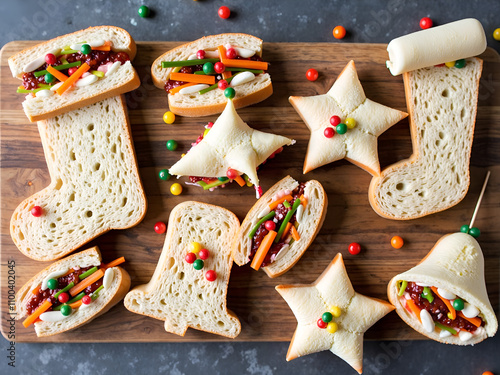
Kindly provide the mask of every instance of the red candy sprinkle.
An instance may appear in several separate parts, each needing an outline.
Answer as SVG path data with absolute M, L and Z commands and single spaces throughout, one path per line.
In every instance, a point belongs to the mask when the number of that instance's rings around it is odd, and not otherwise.
M 357 243 L 351 243 L 349 246 L 348 250 L 351 254 L 355 255 L 359 254 L 361 250 L 361 246 Z
M 194 263 L 194 262 L 196 259 L 196 254 L 189 252 L 191 253 L 186 254 L 185 259 L 186 262 L 190 264 Z
M 212 122 L 208 122 L 207 127 L 209 129 L 211 129 L 213 127 L 214 123 Z
M 333 137 L 335 132 L 333 128 L 332 127 L 329 127 L 325 128 L 324 132 L 324 136 L 327 138 L 331 138 Z
M 216 73 L 221 73 L 225 71 L 225 66 L 222 62 L 218 62 L 214 64 L 214 69 Z
M 420 21 L 420 27 L 423 29 L 428 29 L 432 27 L 433 25 L 433 21 L 428 17 L 423 17 Z
M 226 6 L 221 6 L 218 11 L 218 14 L 220 18 L 225 19 L 229 18 L 231 13 L 229 8 Z
M 228 169 L 226 173 L 226 176 L 230 179 L 234 179 L 238 176 L 238 172 L 236 170 L 232 169 Z
M 335 126 L 341 123 L 341 118 L 338 116 L 335 115 L 330 118 L 330 122 L 332 126 Z
M 265 222 L 265 228 L 269 231 L 275 230 L 276 226 L 276 225 L 273 220 L 269 220 Z
M 317 80 L 319 75 L 316 69 L 308 69 L 306 73 L 306 77 L 309 81 L 313 81 Z
M 210 253 L 207 249 L 203 248 L 198 252 L 199 259 L 205 260 L 209 258 L 210 254 Z
M 237 57 L 237 53 L 235 49 L 233 48 L 228 48 L 226 51 L 226 57 L 229 59 L 235 59 Z
M 68 69 L 68 74 L 70 75 L 74 74 L 77 70 L 79 68 L 75 67 L 72 67 Z
M 49 65 L 53 65 L 55 64 L 57 60 L 55 55 L 51 53 L 49 53 L 45 55 L 45 62 Z
M 87 295 L 85 295 L 82 299 L 82 303 L 86 305 L 89 305 L 92 301 L 91 297 Z
M 317 324 L 319 328 L 323 329 L 327 328 L 328 323 L 324 322 L 321 317 L 317 320 Z
M 217 276 L 216 272 L 212 270 L 208 270 L 205 274 L 206 279 L 211 282 L 212 282 L 216 280 Z
M 226 80 L 220 80 L 218 83 L 218 88 L 222 90 L 225 90 L 228 86 L 228 84 Z
M 31 210 L 31 214 L 35 217 L 40 217 L 42 215 L 43 211 L 41 207 L 39 206 L 34 206 Z
M 58 296 L 58 301 L 62 303 L 66 303 L 69 299 L 69 297 L 68 293 L 64 293 L 66 292 L 62 293 Z
M 204 59 L 205 57 L 205 51 L 203 50 L 198 50 L 196 54 L 197 58 L 200 59 Z
M 165 233 L 166 229 L 166 224 L 163 222 L 157 222 L 154 227 L 155 232 L 159 234 L 161 234 Z

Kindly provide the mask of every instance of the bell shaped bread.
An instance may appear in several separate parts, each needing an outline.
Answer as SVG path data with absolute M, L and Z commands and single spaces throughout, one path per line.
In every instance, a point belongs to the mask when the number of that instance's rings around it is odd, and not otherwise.
M 259 181 L 257 174 L 257 167 L 279 148 L 285 145 L 292 145 L 294 141 L 285 137 L 255 130 L 246 124 L 237 113 L 232 100 L 228 100 L 223 113 L 219 116 L 210 130 L 201 142 L 192 147 L 187 154 L 183 157 L 168 170 L 171 175 L 186 176 L 211 177 L 226 177 L 227 169 L 233 169 L 248 176 L 251 183 L 258 187 Z
M 388 285 L 388 296 L 390 301 L 394 305 L 399 316 L 409 325 L 417 331 L 432 339 L 443 343 L 461 345 L 472 345 L 496 334 L 498 326 L 497 318 L 489 300 L 486 288 L 484 273 L 484 258 L 479 244 L 471 235 L 459 232 L 443 236 L 437 242 L 433 248 L 419 264 L 407 271 L 392 278 Z M 480 318 L 485 322 L 484 327 L 479 327 L 468 340 L 462 340 L 458 335 L 440 336 L 440 329 L 436 328 L 431 332 L 427 331 L 414 313 L 405 308 L 406 297 L 398 295 L 400 281 L 413 282 L 437 288 L 437 291 L 445 290 L 478 309 Z
M 239 228 L 239 221 L 233 213 L 221 207 L 193 201 L 187 201 L 175 206 L 170 215 L 165 242 L 161 255 L 154 273 L 149 283 L 137 287 L 128 293 L 125 299 L 125 307 L 132 312 L 165 321 L 165 330 L 183 337 L 188 327 L 232 338 L 240 334 L 241 326 L 239 320 L 226 306 L 226 296 L 232 262 L 231 253 L 231 243 Z M 198 254 L 197 259 L 193 264 L 186 261 L 186 256 L 190 251 L 190 246 L 194 241 L 209 251 L 209 257 L 202 261 Z M 206 274 L 214 271 L 217 279 L 210 281 Z M 202 269 L 195 269 L 195 263 L 201 260 Z

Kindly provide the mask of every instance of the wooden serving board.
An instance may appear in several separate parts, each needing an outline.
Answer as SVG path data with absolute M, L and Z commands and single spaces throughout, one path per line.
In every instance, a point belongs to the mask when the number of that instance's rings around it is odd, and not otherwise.
M 294 268 L 278 279 L 270 279 L 262 272 L 256 272 L 247 267 L 233 266 L 228 292 L 228 307 L 237 314 L 243 326 L 237 341 L 290 341 L 297 322 L 285 302 L 274 289 L 277 284 L 312 283 L 339 251 L 343 254 L 348 273 L 356 291 L 386 300 L 386 286 L 391 277 L 415 265 L 432 247 L 442 235 L 458 231 L 461 225 L 469 222 L 487 169 L 493 172 L 476 223 L 482 231 L 480 241 L 486 260 L 486 280 L 491 301 L 498 314 L 500 272 L 498 250 L 500 239 L 500 59 L 495 50 L 489 49 L 482 55 L 484 63 L 471 164 L 471 186 L 465 200 L 447 211 L 411 221 L 392 221 L 379 217 L 370 207 L 367 193 L 371 175 L 346 161 L 339 161 L 317 169 L 305 176 L 301 172 L 309 135 L 308 130 L 286 99 L 291 95 L 307 96 L 326 93 L 349 60 L 354 59 L 367 97 L 382 104 L 406 111 L 402 77 L 392 77 L 385 67 L 386 46 L 381 44 L 363 44 L 265 43 L 264 60 L 271 62 L 270 72 L 273 80 L 274 94 L 264 102 L 237 111 L 253 128 L 294 138 L 297 142 L 260 169 L 259 174 L 264 190 L 288 174 L 299 180 L 318 179 L 328 194 L 329 205 L 326 220 L 316 240 Z M 127 260 L 125 266 L 132 278 L 132 287 L 148 282 L 158 261 L 165 236 L 154 233 L 153 226 L 159 220 L 167 222 L 171 208 L 184 200 L 196 200 L 223 206 L 231 210 L 242 220 L 255 201 L 254 189 L 231 186 L 210 193 L 189 185 L 180 196 L 171 196 L 169 189 L 174 180 L 160 181 L 157 172 L 174 164 L 203 130 L 203 126 L 217 117 L 193 118 L 177 118 L 174 125 L 163 124 L 162 115 L 167 109 L 167 95 L 152 85 L 149 67 L 157 56 L 181 43 L 177 42 L 138 43 L 138 52 L 134 64 L 141 76 L 142 86 L 127 96 L 133 136 L 141 175 L 149 205 L 145 219 L 133 229 L 107 232 L 83 248 L 99 245 L 105 262 L 124 255 Z M 19 81 L 11 76 L 7 61 L 10 55 L 37 42 L 10 42 L 1 51 L 1 272 L 1 325 L 4 336 L 8 330 L 8 274 L 7 261 L 15 260 L 15 290 L 48 264 L 34 261 L 21 254 L 10 239 L 9 224 L 11 213 L 21 201 L 50 184 L 37 126 L 29 123 L 22 110 L 23 96 L 15 93 Z M 77 330 L 45 339 L 37 339 L 33 328 L 25 329 L 18 320 L 15 333 L 17 342 L 98 342 L 219 341 L 228 339 L 191 329 L 182 337 L 163 331 L 163 322 L 131 313 L 120 304 L 106 314 Z M 412 151 L 408 120 L 403 120 L 379 137 L 380 162 L 383 168 L 410 155 Z M 371 339 L 423 339 L 394 313 L 390 313 L 367 332 L 365 337 Z M 395 235 L 403 236 L 406 244 L 399 251 L 390 247 L 390 238 Z M 307 81 L 304 74 L 309 67 L 320 71 L 320 78 L 315 82 Z M 363 252 L 355 256 L 348 253 L 348 244 L 359 241 Z M 176 139 L 180 147 L 174 152 L 166 150 L 165 141 Z

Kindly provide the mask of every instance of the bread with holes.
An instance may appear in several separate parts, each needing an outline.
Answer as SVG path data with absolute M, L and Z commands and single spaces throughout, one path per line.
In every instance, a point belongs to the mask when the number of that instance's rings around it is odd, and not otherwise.
M 405 93 L 410 115 L 410 127 L 413 146 L 413 153 L 410 158 L 387 167 L 380 175 L 372 179 L 369 190 L 369 201 L 376 213 L 386 218 L 400 220 L 414 219 L 448 209 L 461 201 L 465 196 L 469 187 L 469 164 L 476 117 L 479 86 L 482 68 L 482 60 L 477 58 L 467 58 L 465 67 L 461 69 L 455 67 L 437 66 L 404 73 Z
M 261 268 L 272 278 L 282 275 L 293 267 L 299 260 L 314 240 L 321 228 L 327 212 L 328 201 L 327 196 L 321 184 L 315 180 L 310 180 L 304 183 L 303 194 L 307 202 L 299 218 L 297 213 L 292 217 L 292 221 L 297 221 L 296 230 L 300 237 L 299 241 L 293 241 L 279 250 L 276 254 L 272 255 L 273 247 L 268 252 L 270 264 Z M 288 175 L 271 187 L 256 203 L 250 210 L 243 221 L 233 244 L 232 257 L 239 266 L 249 263 L 254 254 L 254 240 L 249 235 L 260 219 L 270 212 L 269 205 L 276 200 L 279 193 L 289 190 L 293 193 L 295 189 L 299 189 L 299 182 Z M 279 224 L 284 220 L 275 217 L 277 222 L 275 231 L 279 231 Z M 279 211 L 275 211 L 277 216 Z M 283 243 L 280 239 L 279 244 Z
M 125 307 L 132 312 L 164 321 L 165 331 L 183 336 L 189 327 L 231 338 L 235 337 L 240 333 L 241 325 L 236 315 L 226 308 L 226 296 L 232 263 L 231 254 L 231 243 L 239 228 L 239 221 L 233 213 L 221 207 L 193 201 L 187 201 L 176 205 L 170 214 L 165 242 L 155 271 L 150 281 L 131 290 L 125 298 Z M 204 265 L 201 270 L 197 270 L 185 260 L 191 242 L 196 242 L 209 251 L 209 257 L 203 261 Z M 215 281 L 208 281 L 205 274 L 210 270 L 216 273 Z
M 203 37 L 194 41 L 177 47 L 161 55 L 153 62 L 151 70 L 152 78 L 156 87 L 164 89 L 174 68 L 161 68 L 161 61 L 182 61 L 187 60 L 199 50 L 204 50 L 208 54 L 213 53 L 217 54 L 217 47 L 227 45 L 255 52 L 256 56 L 262 57 L 262 40 L 251 35 L 239 33 L 227 33 Z M 224 90 L 214 89 L 204 94 L 194 93 L 183 94 L 179 92 L 168 96 L 169 110 L 176 114 L 189 117 L 205 116 L 220 113 L 224 110 L 227 100 L 224 95 Z M 273 93 L 271 78 L 269 74 L 265 72 L 257 75 L 253 80 L 235 87 L 236 95 L 233 100 L 235 107 L 239 108 L 248 106 L 263 101 Z
M 124 298 L 130 287 L 130 279 L 129 274 L 122 268 L 117 266 L 107 269 L 108 274 L 105 287 L 99 291 L 98 297 L 88 305 L 74 308 L 69 316 L 58 321 L 40 320 L 34 323 L 35 330 L 38 337 L 43 337 L 50 336 L 78 328 L 105 313 L 111 308 Z M 15 305 L 16 319 L 21 319 L 28 316 L 27 304 L 34 296 L 32 290 L 39 287 L 46 278 L 51 274 L 55 272 L 68 271 L 72 269 L 97 266 L 101 266 L 101 255 L 98 247 L 94 247 L 67 257 L 51 264 L 31 278 L 16 294 Z
M 52 39 L 21 51 L 10 57 L 8 61 L 13 77 L 22 80 L 25 73 L 32 71 L 28 66 L 36 60 L 44 57 L 47 53 L 61 50 L 65 47 L 84 42 L 110 41 L 112 52 L 126 52 L 131 60 L 120 65 L 114 73 L 98 79 L 95 83 L 81 87 L 74 85 L 66 91 L 60 95 L 54 92 L 50 97 L 28 94 L 22 104 L 27 117 L 33 122 L 45 119 L 92 104 L 98 101 L 134 90 L 140 86 L 140 80 L 138 75 L 131 63 L 136 53 L 136 47 L 135 42 L 126 30 L 114 26 L 97 26 L 78 31 Z
M 49 186 L 21 202 L 12 215 L 10 223 L 10 233 L 15 244 L 23 254 L 35 260 L 46 261 L 58 259 L 70 253 L 91 240 L 111 229 L 126 229 L 138 224 L 146 213 L 147 204 L 139 174 L 124 97 L 118 96 L 91 105 L 50 119 L 38 122 L 38 127 L 51 180 Z M 33 216 L 30 211 L 35 206 L 42 207 L 42 215 L 38 217 Z

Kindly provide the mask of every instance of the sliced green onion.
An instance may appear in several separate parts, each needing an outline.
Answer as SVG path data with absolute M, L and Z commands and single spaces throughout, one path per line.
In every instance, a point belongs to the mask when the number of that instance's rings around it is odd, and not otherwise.
M 71 54 L 75 53 L 79 53 L 81 51 L 70 49 L 64 49 L 66 50 L 62 50 L 59 54 L 60 55 Z
M 275 211 L 271 211 L 271 212 L 259 220 L 252 230 L 250 232 L 248 235 L 248 237 L 253 238 L 258 229 L 262 223 L 273 218 L 275 214 Z
M 434 322 L 437 327 L 443 330 L 445 330 L 455 335 L 457 334 L 457 332 L 456 330 L 452 328 L 442 324 L 438 322 Z
M 50 89 L 52 86 L 53 88 L 53 85 L 45 84 L 43 84 L 39 83 L 38 86 L 39 88 Z
M 74 282 L 72 282 L 69 284 L 54 295 L 54 298 L 57 299 L 59 295 L 63 293 L 68 291 L 70 289 L 75 285 Z
M 91 296 L 92 301 L 93 301 L 98 298 L 99 294 L 99 292 L 105 287 L 102 285 L 94 291 Z
M 36 93 L 42 90 L 48 90 L 45 88 L 36 88 L 38 89 L 31 90 L 21 89 L 17 89 L 16 92 L 19 93 L 26 93 L 24 94 L 32 93 Z
M 81 299 L 86 295 L 84 291 L 81 292 L 73 298 L 66 303 L 69 304 L 70 304 L 75 302 Z
M 218 87 L 218 83 L 216 83 L 205 89 L 199 91 L 199 94 L 204 94 L 217 88 Z M 233 76 L 226 79 L 227 83 L 229 84 L 234 77 L 235 76 Z
M 220 181 L 218 180 L 208 184 L 203 181 L 198 181 L 197 183 L 205 190 L 207 190 L 213 187 L 216 187 L 224 184 L 228 182 L 227 180 L 225 181 Z
M 201 71 L 197 71 L 192 74 L 202 75 L 206 75 L 204 71 L 202 69 Z
M 408 284 L 408 283 L 405 279 L 404 282 L 403 280 L 399 289 L 398 296 L 403 296 L 403 295 Z
M 68 64 L 68 62 L 65 58 L 61 58 L 60 61 L 64 64 Z
M 283 204 L 286 208 L 290 208 L 292 206 L 290 204 L 286 199 L 283 203 Z
M 429 301 L 429 303 L 432 303 L 434 299 L 434 296 L 433 296 L 430 288 L 428 287 L 424 287 L 423 292 L 421 295 L 421 296 Z
M 281 225 L 279 230 L 274 241 L 276 243 L 278 243 L 281 238 L 286 226 L 301 203 L 300 199 L 296 199 L 294 202 L 290 211 L 288 211 L 287 215 L 286 215 L 284 220 Z
M 226 67 L 225 70 L 226 71 L 244 72 L 247 71 L 256 74 L 260 74 L 264 72 L 263 70 L 250 69 L 242 68 L 230 68 Z
M 104 72 L 95 70 L 91 70 L 90 73 L 95 75 L 100 78 L 103 78 L 104 76 Z
M 161 62 L 161 67 L 163 68 L 178 67 L 188 66 L 201 65 L 208 62 L 209 62 L 213 63 L 221 61 L 217 58 L 212 58 L 214 59 L 200 59 L 181 61 L 165 61 Z
M 89 276 L 98 270 L 98 269 L 96 266 L 79 275 L 79 279 L 81 280 Z
M 65 64 L 57 66 L 53 66 L 53 68 L 60 71 L 61 70 L 67 69 L 73 67 L 79 66 L 82 64 L 81 61 L 76 61 L 76 62 Z M 44 70 L 40 71 L 34 72 L 34 76 L 37 77 L 39 77 L 48 73 L 50 73 L 46 70 Z

